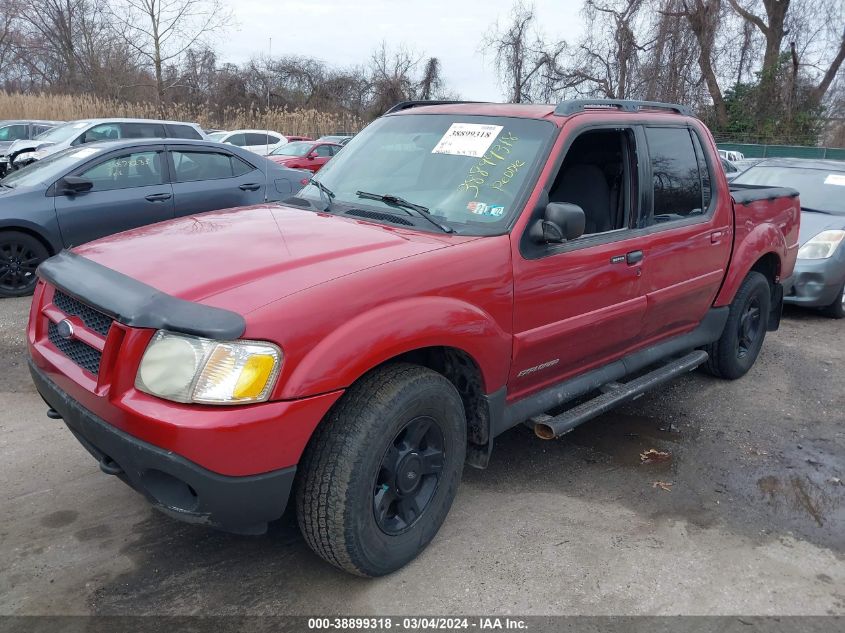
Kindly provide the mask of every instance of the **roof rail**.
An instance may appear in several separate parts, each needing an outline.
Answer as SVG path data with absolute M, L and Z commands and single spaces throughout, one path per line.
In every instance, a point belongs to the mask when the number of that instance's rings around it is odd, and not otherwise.
M 660 102 L 632 100 L 604 99 L 584 99 L 582 100 L 569 100 L 560 102 L 555 109 L 555 115 L 567 116 L 590 109 L 609 109 L 614 108 L 626 112 L 637 112 L 644 109 L 655 109 L 672 111 L 685 116 L 693 116 L 691 109 L 683 105 Z
M 384 115 L 412 108 L 425 106 L 436 105 L 462 104 L 485 103 L 477 101 L 453 100 L 411 100 L 397 103 L 386 111 Z

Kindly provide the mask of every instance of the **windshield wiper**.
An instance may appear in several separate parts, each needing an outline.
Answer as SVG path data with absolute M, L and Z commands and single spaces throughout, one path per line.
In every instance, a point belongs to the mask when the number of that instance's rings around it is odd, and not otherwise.
M 453 233 L 454 229 L 448 225 L 442 224 L 432 218 L 428 208 L 408 201 L 400 197 L 389 194 L 376 194 L 359 190 L 355 192 L 358 197 L 381 201 L 394 206 L 415 211 L 423 218 L 442 231 L 446 233 Z
M 6 184 L 7 183 L 0 182 L 0 185 L 7 188 L 12 189 L 14 189 L 14 186 Z
M 331 211 L 331 199 L 335 197 L 335 195 L 329 188 L 324 185 L 313 177 L 309 179 L 309 183 L 317 187 L 320 194 L 321 201 L 323 201 L 324 193 L 326 197 L 325 204 L 323 211 Z
M 802 206 L 801 209 L 803 211 L 825 214 L 829 215 L 833 214 L 829 211 L 821 210 Z

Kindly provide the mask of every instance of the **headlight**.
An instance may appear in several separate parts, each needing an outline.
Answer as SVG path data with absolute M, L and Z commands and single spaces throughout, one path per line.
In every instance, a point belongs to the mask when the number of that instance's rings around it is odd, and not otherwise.
M 135 386 L 139 390 L 162 398 L 184 403 L 235 404 L 266 401 L 278 376 L 283 354 L 277 346 L 265 342 L 251 341 L 219 341 L 159 331 L 148 345 L 137 372 Z
M 827 230 L 818 234 L 805 243 L 799 250 L 797 256 L 801 259 L 825 259 L 831 257 L 840 243 L 845 239 L 845 230 Z
M 21 161 L 32 160 L 36 160 L 35 156 L 36 152 L 32 151 L 26 151 L 24 152 L 18 153 L 12 161 L 14 163 Z

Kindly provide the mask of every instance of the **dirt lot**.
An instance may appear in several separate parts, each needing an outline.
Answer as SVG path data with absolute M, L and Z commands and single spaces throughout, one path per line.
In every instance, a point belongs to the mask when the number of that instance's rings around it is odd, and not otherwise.
M 237 537 L 178 523 L 150 509 L 144 500 L 115 478 L 105 477 L 61 422 L 50 421 L 26 374 L 23 334 L 28 300 L 0 300 L 0 614 L 330 614 L 734 614 L 845 614 L 845 323 L 790 310 L 780 331 L 769 336 L 758 364 L 746 378 L 731 384 L 696 373 L 586 425 L 559 441 L 544 442 L 520 426 L 500 438 L 488 471 L 468 471 L 447 523 L 418 561 L 390 577 L 367 581 L 339 573 L 309 552 L 289 515 L 262 538 Z M 639 453 L 652 448 L 672 453 L 670 462 L 642 465 Z

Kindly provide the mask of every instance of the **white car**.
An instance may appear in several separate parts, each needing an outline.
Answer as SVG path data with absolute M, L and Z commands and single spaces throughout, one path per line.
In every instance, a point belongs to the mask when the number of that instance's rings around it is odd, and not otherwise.
M 235 130 L 227 133 L 215 140 L 222 143 L 226 143 L 238 146 L 255 153 L 264 156 L 271 154 L 274 150 L 288 143 L 288 139 L 283 135 L 277 132 L 269 130 Z
M 745 158 L 743 153 L 736 151 L 719 149 L 718 152 L 721 158 L 733 162 L 744 159 Z

